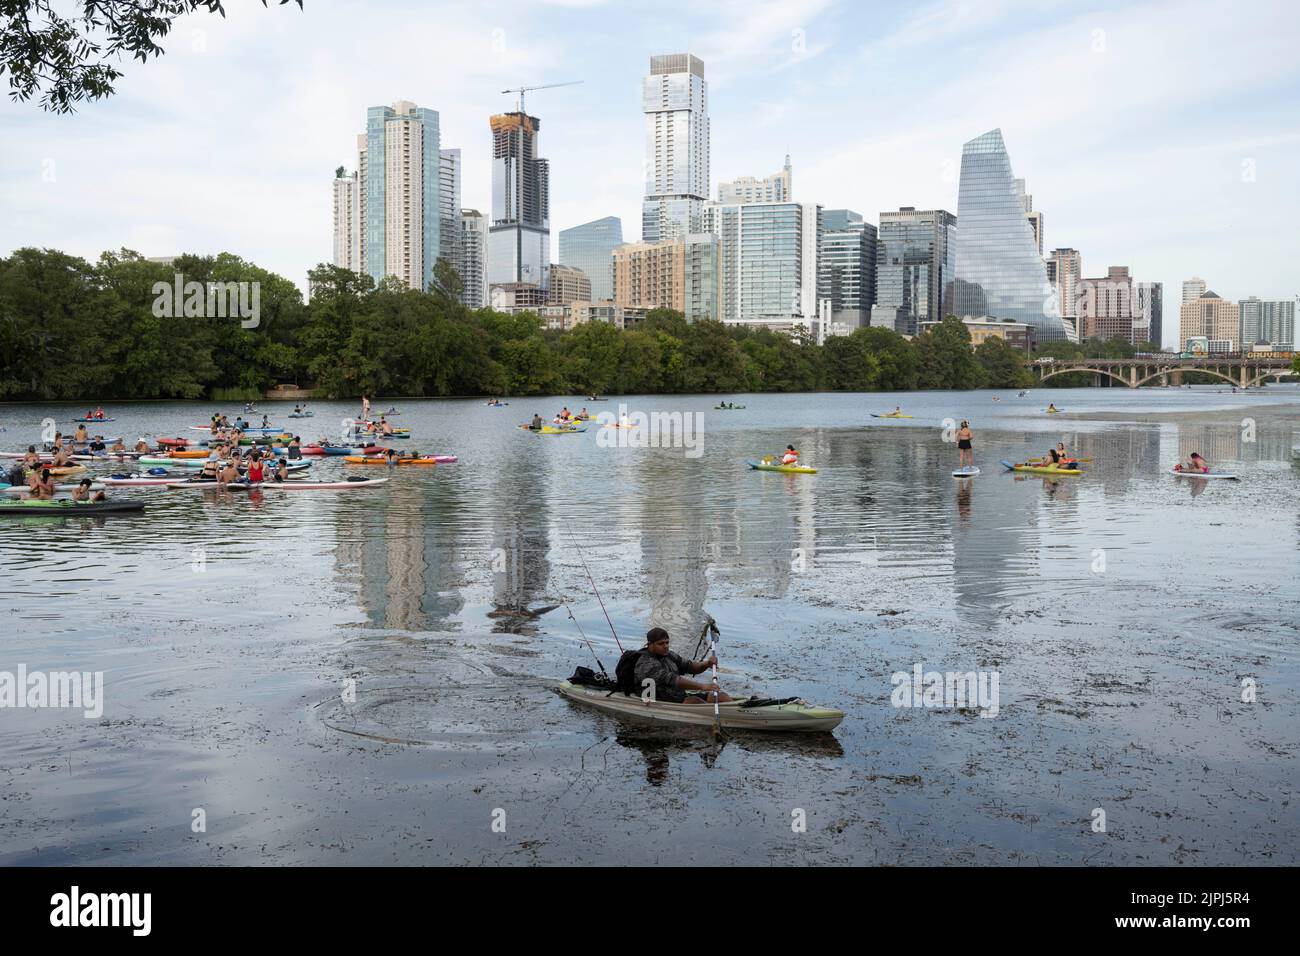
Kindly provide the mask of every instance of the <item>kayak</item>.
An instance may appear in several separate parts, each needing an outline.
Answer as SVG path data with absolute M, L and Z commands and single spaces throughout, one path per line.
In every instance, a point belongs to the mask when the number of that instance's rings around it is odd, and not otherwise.
M 956 478 L 964 478 L 973 477 L 980 474 L 980 468 L 973 466 L 968 466 L 956 470 L 952 472 L 952 476 Z
M 1092 463 L 1093 459 L 1089 457 L 1076 458 L 1074 457 L 1065 457 L 1060 460 L 1068 463 L 1070 462 Z M 1034 464 L 1042 463 L 1048 460 L 1046 457 L 1036 457 L 1027 459 L 1027 463 Z
M 233 424 L 228 428 L 217 429 L 220 431 L 232 431 L 237 430 L 247 434 L 255 433 L 270 434 L 277 434 L 284 433 L 284 429 L 276 426 L 266 427 L 255 427 L 237 428 Z M 209 424 L 208 426 L 189 426 L 190 430 L 212 433 L 212 429 Z
M 810 706 L 798 700 L 766 706 L 745 706 L 752 698 L 738 698 L 717 705 L 718 713 L 716 720 L 724 729 L 739 730 L 801 732 L 830 732 L 842 722 L 844 715 L 841 711 Z M 577 685 L 564 680 L 557 689 L 566 698 L 610 712 L 662 722 L 703 727 L 715 726 L 714 707 L 704 704 L 674 703 L 661 701 L 643 702 L 639 696 L 634 697 L 597 688 Z
M 1063 468 L 1044 465 L 1038 465 L 1025 463 L 1019 464 L 1013 464 L 1005 460 L 1001 460 L 1001 464 L 1008 469 L 1017 472 L 1053 476 L 1080 476 L 1084 473 L 1082 469 L 1072 468 Z
M 891 413 L 887 414 L 876 414 L 872 413 L 870 417 L 881 418 L 906 419 L 911 419 L 915 416 L 909 415 Z
M 485 403 L 486 407 L 491 407 L 495 408 L 508 407 L 509 403 Z
M 199 443 L 195 440 L 177 437 L 179 438 L 161 438 L 157 439 L 157 444 L 161 447 L 184 448 Z
M 49 515 L 66 516 L 72 514 L 104 514 L 138 512 L 143 510 L 144 502 L 132 501 L 75 502 L 67 499 L 62 500 L 41 500 L 6 502 L 0 503 L 0 514 L 11 515 Z
M 747 406 L 741 405 L 739 406 L 715 406 L 713 410 L 744 410 Z
M 818 469 L 801 465 L 788 465 L 772 463 L 768 463 L 752 460 L 747 460 L 747 464 L 753 469 L 758 470 L 791 473 L 816 474 Z
M 559 434 L 580 433 L 586 431 L 587 426 L 577 427 L 563 427 L 550 424 L 545 424 L 539 429 L 532 429 L 528 424 L 520 424 L 518 428 L 541 434 Z
M 74 423 L 79 423 L 88 424 L 110 422 L 115 421 L 115 418 L 78 418 L 70 420 Z
M 210 456 L 210 452 L 205 450 L 184 450 L 176 449 L 169 452 L 170 457 L 178 459 L 205 459 Z
M 228 490 L 268 489 L 273 490 L 348 490 L 373 486 L 386 483 L 389 478 L 366 478 L 327 482 L 316 482 L 300 481 L 282 482 L 266 481 L 253 485 L 243 481 L 230 483 L 224 486 Z M 217 488 L 217 482 L 181 482 L 170 482 L 167 487 L 175 489 Z
M 12 496 L 18 496 L 27 493 L 30 489 L 26 486 L 5 486 L 0 492 L 1 493 Z M 56 492 L 71 492 L 75 490 L 79 487 L 79 483 L 58 483 L 54 486 Z M 89 486 L 91 491 L 97 491 L 104 490 L 105 484 L 97 482 Z
M 1056 414 L 1062 411 L 1062 409 L 1050 408 L 1045 410 L 1045 414 Z
M 1170 473 L 1177 476 L 1207 479 L 1237 479 L 1238 476 L 1234 473 L 1218 471 L 1206 472 L 1185 471 L 1177 468 L 1171 468 Z
M 337 446 L 328 444 L 321 446 L 321 453 L 328 456 L 339 456 L 356 455 L 360 450 L 353 446 Z
M 400 465 L 430 465 L 442 463 L 453 463 L 457 461 L 457 456 L 447 456 L 427 455 L 418 457 L 398 457 L 394 459 L 394 463 Z M 374 456 L 370 455 L 362 456 L 351 455 L 344 458 L 344 462 L 352 464 L 382 465 L 389 464 L 386 456 Z
M 324 448 L 317 444 L 311 444 L 300 447 L 302 454 L 320 456 L 325 454 Z
M 304 412 L 302 413 L 290 413 L 285 417 L 292 419 L 297 419 L 314 417 L 314 412 Z

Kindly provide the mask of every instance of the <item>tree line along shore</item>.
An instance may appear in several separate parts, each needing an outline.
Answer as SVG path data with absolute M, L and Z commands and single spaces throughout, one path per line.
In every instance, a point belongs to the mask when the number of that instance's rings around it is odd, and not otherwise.
M 308 302 L 293 282 L 232 254 L 177 257 L 169 263 L 152 262 L 132 251 L 105 252 L 95 264 L 56 250 L 23 248 L 0 260 L 0 401 L 256 398 L 279 382 L 303 383 L 320 399 L 378 395 L 424 396 L 723 393 L 1002 388 L 1026 388 L 1037 384 L 1024 353 L 993 337 L 972 350 L 968 330 L 955 316 L 910 340 L 886 328 L 864 328 L 817 343 L 764 329 L 728 326 L 712 321 L 687 322 L 674 310 L 655 309 L 637 327 L 624 330 L 597 321 L 566 330 L 548 330 L 534 313 L 513 315 L 461 305 L 458 275 L 441 261 L 427 293 L 325 264 L 310 270 Z M 185 315 L 181 307 L 158 309 L 159 289 L 171 288 L 180 274 L 186 283 L 258 283 L 258 313 L 254 328 L 230 315 Z M 1032 357 L 1125 357 L 1157 347 L 1118 340 L 1045 343 Z M 1044 388 L 1089 385 L 1089 373 L 1056 376 Z

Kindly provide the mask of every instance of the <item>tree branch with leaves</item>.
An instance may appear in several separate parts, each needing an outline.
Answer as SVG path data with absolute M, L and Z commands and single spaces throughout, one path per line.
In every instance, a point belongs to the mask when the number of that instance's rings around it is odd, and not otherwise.
M 201 11 L 225 16 L 222 0 L 81 0 L 75 7 L 80 13 L 62 14 L 55 10 L 55 0 L 0 0 L 0 76 L 8 76 L 11 98 L 24 103 L 39 93 L 39 106 L 47 112 L 72 113 L 79 102 L 98 100 L 113 95 L 115 82 L 124 75 L 114 64 L 125 55 L 142 62 L 165 53 L 159 42 L 168 35 L 178 17 Z M 295 3 L 302 9 L 304 0 L 279 0 L 279 5 Z

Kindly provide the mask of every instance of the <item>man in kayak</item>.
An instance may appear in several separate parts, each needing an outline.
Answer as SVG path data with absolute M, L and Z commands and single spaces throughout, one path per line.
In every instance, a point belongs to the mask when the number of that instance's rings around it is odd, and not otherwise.
M 896 406 L 894 411 L 892 414 L 895 416 L 901 417 L 902 413 L 901 410 L 901 406 Z
M 717 664 L 715 655 L 704 661 L 688 661 L 670 650 L 670 636 L 664 628 L 654 627 L 646 635 L 646 646 L 641 652 L 634 669 L 636 686 L 639 690 L 647 679 L 653 680 L 654 700 L 676 703 L 709 703 L 730 701 L 730 697 L 719 690 L 714 693 L 712 682 L 693 681 L 682 674 L 695 675 L 707 670 Z
M 973 434 L 966 420 L 963 420 L 956 436 L 959 450 L 959 469 L 973 467 Z
M 567 408 L 567 406 L 565 406 L 557 417 L 557 421 L 568 421 L 572 416 L 571 412 Z
M 532 421 L 528 427 L 531 430 L 540 431 L 544 428 L 544 423 L 539 414 L 535 413 L 533 417 Z
M 1049 402 L 1049 405 L 1047 409 L 1047 413 L 1055 413 L 1059 410 L 1054 406 L 1054 404 Z

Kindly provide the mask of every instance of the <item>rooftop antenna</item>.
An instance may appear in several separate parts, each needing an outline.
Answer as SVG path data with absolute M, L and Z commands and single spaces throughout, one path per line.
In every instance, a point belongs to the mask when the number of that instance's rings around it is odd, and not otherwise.
M 524 94 L 528 91 L 560 87 L 584 83 L 586 81 L 568 81 L 568 82 L 539 85 L 508 89 L 501 91 L 503 93 L 518 93 L 519 97 L 517 103 L 519 113 L 526 113 Z

